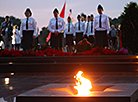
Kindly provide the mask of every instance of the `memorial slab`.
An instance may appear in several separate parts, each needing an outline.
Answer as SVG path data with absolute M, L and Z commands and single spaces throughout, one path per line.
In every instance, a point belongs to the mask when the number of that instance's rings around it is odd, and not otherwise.
M 123 84 L 105 84 L 107 83 L 101 84 L 93 84 L 93 87 L 90 94 L 86 95 L 77 95 L 77 91 L 73 88 L 74 84 L 66 84 L 60 83 L 62 84 L 50 84 L 46 85 L 33 89 L 21 94 L 16 97 L 16 102 L 136 102 L 138 99 L 138 84 L 131 84 L 127 83 Z

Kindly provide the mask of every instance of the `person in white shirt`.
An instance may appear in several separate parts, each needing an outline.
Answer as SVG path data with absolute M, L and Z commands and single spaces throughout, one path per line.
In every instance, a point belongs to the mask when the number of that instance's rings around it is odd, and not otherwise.
M 94 17 L 92 13 L 90 17 L 89 27 L 89 31 L 87 35 L 88 37 L 88 41 L 92 44 L 93 44 L 94 47 L 95 45 L 95 38 L 93 36 L 93 23 Z
M 85 25 L 85 29 L 86 31 L 88 21 L 88 17 L 86 17 L 86 16 L 83 12 L 81 15 L 81 20 Z M 87 33 L 86 35 L 84 31 L 83 39 L 84 38 L 88 39 L 87 37 Z
M 55 49 L 58 49 L 63 50 L 61 49 L 62 47 L 62 36 L 61 32 L 63 32 L 65 24 L 64 20 L 62 20 L 64 19 L 58 16 L 59 12 L 56 7 L 53 12 L 54 16 L 55 17 L 51 19 L 49 23 L 49 26 L 48 27 L 51 33 L 51 39 L 50 43 L 51 47 Z
M 69 16 L 67 20 L 69 22 L 66 24 L 66 28 L 64 32 L 64 37 L 66 41 L 67 48 L 67 52 L 68 52 L 72 53 L 73 51 L 73 47 L 72 49 L 73 43 L 73 38 L 75 35 L 75 30 L 74 26 L 71 22 L 71 18 Z
M 19 50 L 20 45 L 21 41 L 19 32 L 18 27 L 16 24 L 13 28 L 12 42 L 13 47 L 15 50 Z
M 78 21 L 75 25 L 75 32 L 76 40 L 76 44 L 83 39 L 83 35 L 85 30 L 85 22 L 84 24 L 81 20 L 81 16 L 79 14 L 77 17 Z
M 95 38 L 96 42 L 96 46 L 101 47 L 103 48 L 108 47 L 108 39 L 110 28 L 110 26 L 108 16 L 104 15 L 103 12 L 103 7 L 100 5 L 99 5 L 97 10 L 98 10 L 99 15 L 95 17 L 93 25 L 93 37 Z
M 87 23 L 87 24 L 86 28 L 85 33 L 87 36 L 89 42 L 93 44 L 94 44 L 93 31 L 93 20 L 91 16 L 88 16 L 87 20 L 88 18 Z M 93 16 L 93 15 L 92 14 L 92 16 Z
M 35 19 L 31 17 L 32 15 L 32 13 L 30 9 L 28 7 L 25 12 L 25 14 L 26 18 L 22 20 L 20 27 L 20 33 L 22 41 L 21 45 L 23 46 L 21 47 L 25 49 L 27 53 L 30 53 L 32 50 L 33 43 L 33 39 L 37 38 L 36 37 L 36 26 Z

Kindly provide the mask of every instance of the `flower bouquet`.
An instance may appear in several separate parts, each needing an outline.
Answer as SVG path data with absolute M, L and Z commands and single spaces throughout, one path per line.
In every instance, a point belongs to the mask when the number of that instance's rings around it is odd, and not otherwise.
M 77 50 L 77 53 L 79 53 L 90 50 L 93 48 L 92 44 L 88 42 L 86 38 L 84 38 L 84 39 L 79 42 L 79 43 L 75 45 L 75 49 Z
M 47 44 L 35 44 L 33 47 L 33 51 L 40 50 L 42 51 L 48 49 L 46 48 L 50 48 L 51 47 Z

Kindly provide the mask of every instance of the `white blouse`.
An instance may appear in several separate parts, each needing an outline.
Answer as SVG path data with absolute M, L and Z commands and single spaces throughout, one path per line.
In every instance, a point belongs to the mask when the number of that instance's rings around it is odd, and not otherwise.
M 21 42 L 19 31 L 18 29 L 13 29 L 12 42 L 12 44 L 20 44 Z
M 50 20 L 48 28 L 49 28 L 50 32 L 54 33 L 55 31 L 62 32 L 64 29 L 65 23 L 63 19 L 64 18 L 59 17 L 57 18 L 58 22 L 58 29 L 56 29 L 56 18 L 55 17 Z
M 103 14 L 101 16 L 101 28 L 99 27 L 99 23 L 100 15 L 96 16 L 94 20 L 93 27 L 93 35 L 95 35 L 95 31 L 98 30 L 98 31 L 107 30 L 107 34 L 109 34 L 110 29 L 110 25 L 109 21 L 108 16 L 107 16 Z
M 92 35 L 93 35 L 93 21 L 90 21 L 88 24 L 88 31 L 86 33 L 87 27 L 86 25 L 85 34 L 87 34 L 87 36 Z M 92 29 L 92 30 L 91 31 L 91 29 Z
M 73 24 L 71 22 L 70 25 L 70 31 L 69 28 L 69 23 L 67 23 L 65 27 L 64 36 L 64 38 L 66 38 L 66 34 L 73 34 L 74 37 L 75 35 L 75 29 Z
M 28 20 L 28 30 L 35 30 L 34 31 L 33 36 L 36 36 L 36 26 L 35 19 L 31 17 L 29 17 Z M 27 30 L 26 28 L 26 24 L 27 18 L 26 18 L 24 19 L 23 19 L 21 23 L 20 30 L 21 37 L 23 37 L 23 33 L 22 35 L 23 30 Z
M 75 32 L 80 33 L 78 32 L 83 32 L 84 34 L 85 28 L 85 23 L 81 21 L 80 22 L 80 30 L 78 29 L 79 27 L 79 23 L 78 21 L 75 25 Z

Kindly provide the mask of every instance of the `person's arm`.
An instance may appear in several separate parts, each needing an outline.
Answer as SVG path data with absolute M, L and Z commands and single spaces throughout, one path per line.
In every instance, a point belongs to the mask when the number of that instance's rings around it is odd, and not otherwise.
M 34 33 L 33 34 L 33 38 L 36 38 L 36 33 L 37 29 L 36 28 L 36 23 L 34 18 L 33 21 L 33 27 Z
M 106 20 L 107 32 L 107 36 L 109 36 L 110 28 L 109 18 L 107 17 L 106 16 Z
M 64 38 L 66 38 L 66 34 L 67 30 L 66 28 L 64 31 Z
M 94 19 L 93 24 L 93 36 L 95 39 L 95 29 L 96 23 L 95 25 L 96 20 L 95 22 L 96 19 Z
M 21 21 L 20 30 L 20 36 L 22 40 L 23 38 L 23 33 L 22 35 L 23 29 L 23 25 Z

